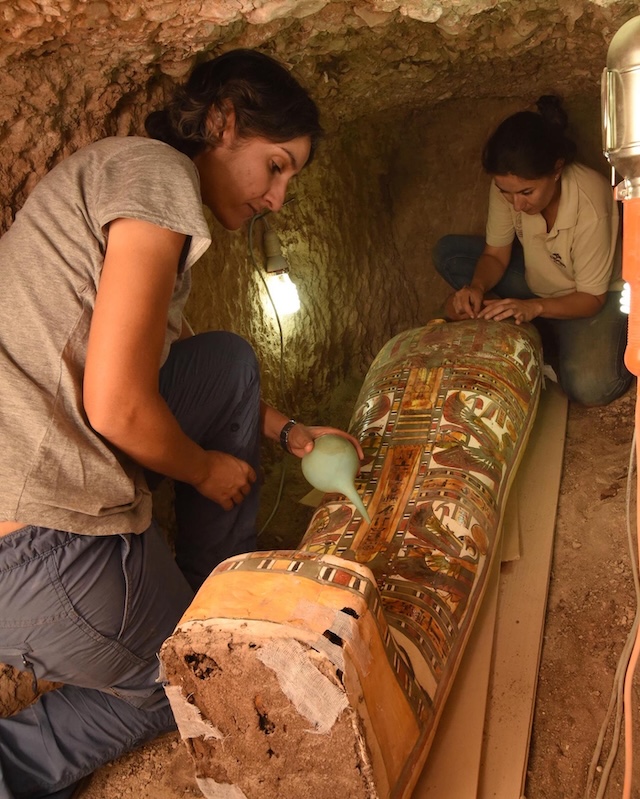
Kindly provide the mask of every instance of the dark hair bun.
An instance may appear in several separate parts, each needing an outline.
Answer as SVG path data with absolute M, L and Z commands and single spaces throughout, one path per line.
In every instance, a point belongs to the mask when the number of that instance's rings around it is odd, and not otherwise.
M 540 114 L 548 125 L 564 132 L 568 124 L 568 117 L 564 109 L 561 98 L 556 95 L 542 95 L 536 102 L 536 106 Z
M 565 133 L 568 119 L 560 98 L 554 95 L 542 95 L 536 103 L 539 112 L 528 110 L 515 113 L 503 120 L 486 142 L 482 155 L 482 164 L 486 172 L 493 175 L 504 175 L 511 174 L 526 179 L 536 179 L 553 174 L 558 169 L 558 161 L 568 166 L 576 157 L 576 145 Z
M 169 112 L 165 109 L 150 112 L 145 120 L 145 128 L 148 135 L 152 138 L 157 139 L 166 143 L 176 146 L 177 141 L 171 121 Z

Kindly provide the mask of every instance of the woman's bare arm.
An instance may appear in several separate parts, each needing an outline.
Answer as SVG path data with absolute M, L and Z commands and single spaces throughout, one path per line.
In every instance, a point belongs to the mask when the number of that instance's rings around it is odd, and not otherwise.
M 173 292 L 184 235 L 139 220 L 118 219 L 110 224 L 107 249 L 90 331 L 83 390 L 84 405 L 90 423 L 96 431 L 143 466 L 165 475 L 191 484 L 202 493 L 228 509 L 247 494 L 256 476 L 250 465 L 225 453 L 204 450 L 183 433 L 178 423 L 159 393 L 158 378 L 170 300 Z

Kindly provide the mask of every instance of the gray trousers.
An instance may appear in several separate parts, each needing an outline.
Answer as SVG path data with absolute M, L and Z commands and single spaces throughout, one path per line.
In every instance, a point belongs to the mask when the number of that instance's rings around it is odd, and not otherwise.
M 228 513 L 187 486 L 176 486 L 177 563 L 154 523 L 145 533 L 110 536 L 84 536 L 46 528 L 26 527 L 0 539 L 0 660 L 41 678 L 64 683 L 63 687 L 42 696 L 35 704 L 9 718 L 0 719 L 0 799 L 67 799 L 78 779 L 125 752 L 175 726 L 159 677 L 158 650 L 190 603 L 193 592 L 216 564 L 230 555 L 255 549 L 255 522 L 259 489 L 256 483 L 250 496 Z M 161 391 L 185 432 L 206 448 L 226 451 L 249 462 L 258 471 L 259 445 L 259 373 L 251 346 L 231 333 L 210 333 L 175 344 L 161 374 Z

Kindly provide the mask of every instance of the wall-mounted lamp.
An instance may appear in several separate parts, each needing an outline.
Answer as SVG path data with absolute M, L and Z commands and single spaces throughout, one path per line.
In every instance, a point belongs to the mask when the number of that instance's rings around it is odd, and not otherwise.
M 265 267 L 268 274 L 268 289 L 277 312 L 280 316 L 289 315 L 299 310 L 300 303 L 296 287 L 289 277 L 289 265 L 283 255 L 280 242 L 276 232 L 269 225 L 265 217 L 261 217 L 264 227 L 263 245 L 267 260 Z

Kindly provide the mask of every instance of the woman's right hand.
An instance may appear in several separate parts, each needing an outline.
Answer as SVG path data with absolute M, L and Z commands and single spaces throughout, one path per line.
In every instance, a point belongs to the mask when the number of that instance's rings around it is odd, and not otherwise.
M 205 453 L 206 476 L 200 481 L 192 484 L 203 495 L 217 503 L 225 510 L 230 510 L 236 505 L 240 504 L 249 493 L 252 485 L 256 480 L 256 474 L 253 468 L 246 462 L 229 454 L 220 451 L 208 450 Z
M 473 286 L 464 286 L 453 294 L 451 299 L 452 307 L 457 319 L 477 318 L 482 308 L 483 304 L 484 294 L 482 290 Z

